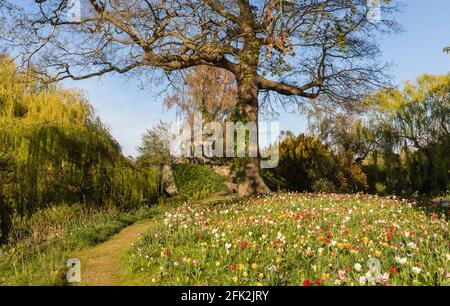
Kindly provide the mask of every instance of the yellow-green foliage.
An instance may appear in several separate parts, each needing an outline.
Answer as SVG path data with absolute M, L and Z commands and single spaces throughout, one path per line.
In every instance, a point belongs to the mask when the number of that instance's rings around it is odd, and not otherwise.
M 275 178 L 280 180 L 283 188 L 290 190 L 301 191 L 312 191 L 316 181 L 320 179 L 332 182 L 337 168 L 336 162 L 333 154 L 329 148 L 320 142 L 320 140 L 314 137 L 309 137 L 302 134 L 297 137 L 289 133 L 280 144 L 279 152 L 280 159 L 278 167 L 267 172 L 272 173 Z
M 0 194 L 20 215 L 32 213 L 41 207 L 45 207 L 56 203 L 84 203 L 88 207 L 115 206 L 127 209 L 143 203 L 156 201 L 158 182 L 158 173 L 135 169 L 122 155 L 120 147 L 94 113 L 90 105 L 79 92 L 62 88 L 55 85 L 44 85 L 32 76 L 18 73 L 13 63 L 7 57 L 0 57 L 0 170 L 2 177 L 0 181 Z
M 368 175 L 369 191 L 373 192 L 377 191 L 377 183 L 384 185 L 387 193 L 404 194 L 436 195 L 445 194 L 449 187 L 450 178 L 449 174 L 450 164 L 450 137 L 449 133 L 450 111 L 450 74 L 438 75 L 423 74 L 414 82 L 406 82 L 402 90 L 386 90 L 369 97 L 368 102 L 373 110 L 374 126 L 379 128 L 373 129 L 374 134 L 378 134 L 379 140 L 376 147 L 381 148 L 376 152 L 371 152 L 370 158 L 366 160 L 365 170 Z
M 211 169 L 202 165 L 192 164 L 176 164 L 173 168 L 175 183 L 182 198 L 193 199 L 197 199 L 204 198 L 211 194 L 211 193 L 225 191 L 227 190 L 226 182 L 226 178 L 216 173 Z

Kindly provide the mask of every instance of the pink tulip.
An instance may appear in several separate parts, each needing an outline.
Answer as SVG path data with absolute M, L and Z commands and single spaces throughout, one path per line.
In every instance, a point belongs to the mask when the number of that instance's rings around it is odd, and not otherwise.
M 359 280 L 360 285 L 365 285 L 367 280 L 365 276 L 361 276 L 360 275 Z

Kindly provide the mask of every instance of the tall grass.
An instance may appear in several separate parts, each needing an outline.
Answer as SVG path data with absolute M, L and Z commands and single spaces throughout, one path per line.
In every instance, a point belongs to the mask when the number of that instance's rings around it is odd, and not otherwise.
M 77 250 L 102 242 L 125 227 L 139 220 L 148 219 L 169 207 L 165 205 L 158 205 L 151 207 L 142 207 L 134 211 L 122 212 L 114 208 L 88 211 L 83 204 L 69 205 L 65 204 L 41 210 L 29 218 L 14 218 L 14 231 L 11 238 L 14 242 L 7 246 L 3 246 L 0 261 L 0 285 L 65 285 L 66 262 L 69 258 L 73 257 Z

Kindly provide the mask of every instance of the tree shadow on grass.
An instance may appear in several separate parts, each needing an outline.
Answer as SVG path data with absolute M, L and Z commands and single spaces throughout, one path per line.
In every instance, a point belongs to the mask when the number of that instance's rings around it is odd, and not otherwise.
M 431 216 L 434 215 L 440 216 L 444 215 L 446 220 L 448 221 L 449 219 L 450 207 L 450 199 L 434 199 L 430 197 L 426 198 L 415 199 L 415 200 L 416 205 L 414 206 L 423 211 L 427 214 Z

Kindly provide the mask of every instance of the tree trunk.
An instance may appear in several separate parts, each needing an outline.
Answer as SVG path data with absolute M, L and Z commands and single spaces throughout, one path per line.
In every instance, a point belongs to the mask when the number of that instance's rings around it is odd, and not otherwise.
M 238 104 L 240 115 L 248 120 L 248 122 L 256 122 L 257 134 L 256 141 L 258 156 L 245 159 L 248 160 L 245 165 L 245 179 L 239 186 L 239 196 L 245 196 L 257 194 L 262 194 L 272 192 L 265 183 L 260 172 L 259 136 L 258 115 L 259 104 L 258 101 L 258 88 L 255 82 L 247 78 L 246 80 L 238 80 Z
M 176 185 L 172 168 L 172 165 L 168 164 L 161 164 L 160 170 L 161 174 L 160 183 L 162 188 L 162 192 L 169 196 L 170 197 L 174 197 L 178 195 L 178 190 Z

